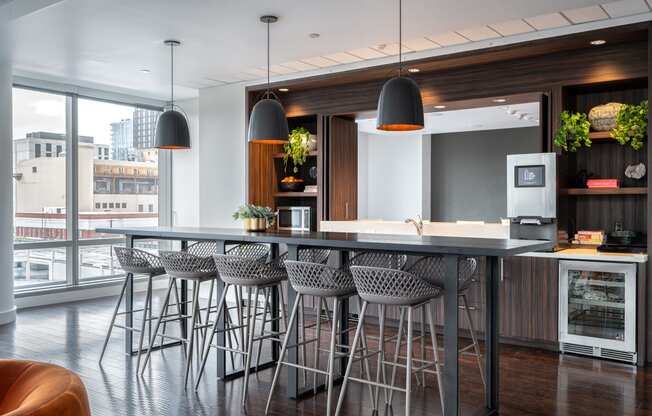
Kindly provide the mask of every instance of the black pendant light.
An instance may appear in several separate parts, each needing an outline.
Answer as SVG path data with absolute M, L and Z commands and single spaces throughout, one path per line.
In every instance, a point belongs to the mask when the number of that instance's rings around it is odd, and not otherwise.
M 267 24 L 267 89 L 263 99 L 256 103 L 252 110 L 249 122 L 248 139 L 250 142 L 270 144 L 282 144 L 288 142 L 289 130 L 286 116 L 281 103 L 273 97 L 273 93 L 270 90 L 270 38 L 269 25 L 279 20 L 276 16 L 266 15 L 260 18 L 261 22 Z
M 175 109 L 174 98 L 174 47 L 180 45 L 180 42 L 175 40 L 166 40 L 164 43 L 170 47 L 171 61 L 171 93 L 170 108 L 159 116 L 157 123 L 155 136 L 156 138 L 156 143 L 155 147 L 161 149 L 190 149 L 190 137 L 188 125 L 186 118 L 183 114 Z
M 399 0 L 399 74 L 385 83 L 381 91 L 378 103 L 377 129 L 387 131 L 410 131 L 419 130 L 424 127 L 424 113 L 420 89 L 413 79 L 402 76 L 402 0 Z

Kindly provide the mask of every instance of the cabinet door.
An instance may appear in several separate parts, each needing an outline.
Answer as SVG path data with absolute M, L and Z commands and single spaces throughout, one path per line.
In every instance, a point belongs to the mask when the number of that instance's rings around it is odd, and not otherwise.
M 500 290 L 500 336 L 527 341 L 535 341 L 549 343 L 556 343 L 558 339 L 558 260 L 552 259 L 525 257 L 513 257 L 504 259 Z
M 330 117 L 328 152 L 328 180 L 329 188 L 328 199 L 329 203 L 328 210 L 330 220 L 357 220 L 357 152 L 358 148 L 357 137 L 357 125 L 354 121 L 338 117 Z

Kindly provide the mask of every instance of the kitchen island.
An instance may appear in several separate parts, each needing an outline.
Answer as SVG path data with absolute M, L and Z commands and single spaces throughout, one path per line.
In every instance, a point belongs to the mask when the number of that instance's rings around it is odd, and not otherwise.
M 444 415 L 457 415 L 459 411 L 458 334 L 458 256 L 471 256 L 486 257 L 485 294 L 485 337 L 486 377 L 484 414 L 497 414 L 499 406 L 499 356 L 498 352 L 499 296 L 498 285 L 499 259 L 527 252 L 552 249 L 553 242 L 503 239 L 423 236 L 342 233 L 334 232 L 248 232 L 238 229 L 223 228 L 167 227 L 162 226 L 135 228 L 103 228 L 96 231 L 102 233 L 125 235 L 127 247 L 132 247 L 135 239 L 147 239 L 178 240 L 185 244 L 189 241 L 216 241 L 218 253 L 225 253 L 227 244 L 254 242 L 271 244 L 271 255 L 278 256 L 280 243 L 286 245 L 288 250 L 288 259 L 297 261 L 300 248 L 326 248 L 340 253 L 340 262 L 344 262 L 349 251 L 367 251 L 398 252 L 416 256 L 445 255 L 445 277 L 446 293 L 444 297 L 444 308 L 446 316 L 444 327 L 444 346 L 445 354 L 443 384 L 445 406 Z M 292 398 L 301 397 L 305 392 L 300 391 L 298 383 L 298 373 L 296 368 L 288 367 L 288 395 Z M 226 353 L 221 350 L 218 354 L 218 377 L 226 377 Z M 291 329 L 291 344 L 297 344 L 298 331 L 296 324 Z M 296 294 L 289 285 L 288 292 L 288 303 L 293 305 Z M 348 304 L 343 302 L 341 317 L 348 318 Z M 293 351 L 288 356 L 288 360 L 298 363 L 297 353 Z M 132 306 L 133 291 L 129 290 L 127 306 Z M 218 337 L 218 342 L 223 345 L 224 337 Z M 218 296 L 224 285 L 218 285 Z M 349 341 L 345 337 L 339 341 L 343 343 Z

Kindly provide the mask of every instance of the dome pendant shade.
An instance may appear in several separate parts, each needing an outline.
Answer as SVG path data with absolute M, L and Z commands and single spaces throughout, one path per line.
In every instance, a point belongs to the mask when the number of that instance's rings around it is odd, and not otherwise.
M 251 112 L 248 134 L 248 138 L 250 142 L 270 144 L 283 144 L 288 142 L 289 131 L 288 124 L 284 110 L 280 102 L 270 98 L 265 98 L 256 103 Z
M 416 82 L 410 78 L 399 76 L 387 81 L 382 88 L 379 99 L 378 106 L 377 129 L 387 131 L 410 131 L 419 130 L 424 127 L 424 113 L 422 100 L 420 90 Z
M 190 149 L 190 136 L 187 121 L 183 114 L 174 110 L 168 110 L 160 115 L 157 122 L 155 137 L 156 137 L 156 148 L 163 149 Z

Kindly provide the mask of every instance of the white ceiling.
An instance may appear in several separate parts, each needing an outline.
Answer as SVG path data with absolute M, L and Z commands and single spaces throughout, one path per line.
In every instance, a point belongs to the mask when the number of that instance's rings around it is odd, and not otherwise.
M 538 126 L 539 102 L 532 102 L 512 105 L 505 105 L 468 109 L 425 113 L 425 125 L 424 129 L 409 134 L 421 135 L 426 134 L 434 134 L 503 129 Z M 381 135 L 396 135 L 405 136 L 406 132 L 384 132 L 376 129 L 376 118 L 372 119 L 362 119 L 356 120 L 359 132 Z
M 271 26 L 273 75 L 294 76 L 300 72 L 360 63 L 372 64 L 397 53 L 397 0 L 278 0 L 263 2 L 259 0 L 137 0 L 14 0 L 15 3 L 31 2 L 44 3 L 47 7 L 17 18 L 14 25 L 13 59 L 17 75 L 42 77 L 72 83 L 89 83 L 116 87 L 149 97 L 166 98 L 169 88 L 169 52 L 162 43 L 165 38 L 179 39 L 183 44 L 176 52 L 176 90 L 180 99 L 195 96 L 198 89 L 228 83 L 262 79 L 265 75 L 265 25 L 257 21 L 261 14 L 278 14 L 279 22 Z M 604 0 L 404 0 L 404 46 L 409 51 L 441 50 L 448 47 L 618 17 L 651 13 L 646 0 L 623 0 L 602 5 Z M 309 33 L 320 33 L 320 37 L 312 39 Z

